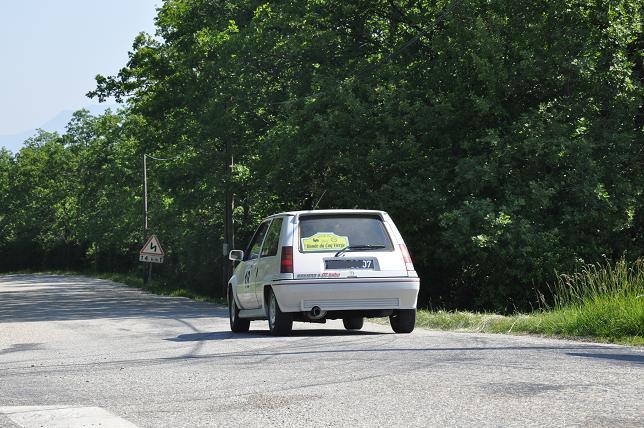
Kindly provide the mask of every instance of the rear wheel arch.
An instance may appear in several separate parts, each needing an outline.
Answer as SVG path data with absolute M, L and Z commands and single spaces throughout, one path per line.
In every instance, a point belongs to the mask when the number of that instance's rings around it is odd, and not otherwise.
M 239 316 L 239 308 L 235 299 L 233 289 L 231 284 L 229 284 L 228 289 L 228 307 L 230 327 L 232 332 L 237 333 L 248 332 L 250 324 L 250 320 L 246 319 L 241 319 Z
M 263 287 L 263 300 L 264 308 L 267 308 L 269 303 L 269 299 L 272 292 L 274 292 L 271 285 L 266 283 Z
M 274 336 L 281 336 L 290 334 L 292 330 L 293 320 L 293 315 L 290 313 L 285 313 L 280 310 L 276 295 L 271 286 L 265 287 L 265 292 L 268 296 L 266 304 L 266 313 L 268 321 L 270 334 Z
M 234 288 L 232 283 L 228 283 L 227 290 L 227 296 L 230 300 L 230 298 L 235 299 L 235 301 L 239 308 L 239 302 L 234 292 Z

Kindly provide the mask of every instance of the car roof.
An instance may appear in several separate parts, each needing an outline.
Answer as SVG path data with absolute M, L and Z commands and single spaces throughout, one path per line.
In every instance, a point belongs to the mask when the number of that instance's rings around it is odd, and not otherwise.
M 354 209 L 324 209 L 322 210 L 310 210 L 290 211 L 278 213 L 265 218 L 267 219 L 280 216 L 299 216 L 303 214 L 310 215 L 317 215 L 340 214 L 372 214 L 383 215 L 387 212 L 378 210 Z

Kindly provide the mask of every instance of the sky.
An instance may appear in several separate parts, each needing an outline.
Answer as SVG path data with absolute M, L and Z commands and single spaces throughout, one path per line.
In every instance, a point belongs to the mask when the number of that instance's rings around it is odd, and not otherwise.
M 0 135 L 15 134 L 41 126 L 65 110 L 74 110 L 95 105 L 99 102 L 84 95 L 96 87 L 94 78 L 97 74 L 114 75 L 127 63 L 129 50 L 136 35 L 140 32 L 154 33 L 154 19 L 157 7 L 162 4 L 162 0 L 0 0 Z

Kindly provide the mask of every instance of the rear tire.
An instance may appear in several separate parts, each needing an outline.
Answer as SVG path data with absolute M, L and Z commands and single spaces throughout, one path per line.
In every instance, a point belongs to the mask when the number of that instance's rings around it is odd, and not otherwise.
M 390 317 L 390 324 L 392 328 L 395 333 L 410 333 L 414 330 L 416 318 L 416 309 L 403 309 L 394 312 Z
M 229 318 L 231 331 L 236 333 L 249 332 L 250 320 L 244 319 L 239 318 L 239 308 L 237 308 L 232 289 L 229 289 L 228 296 Z
M 353 317 L 349 318 L 343 318 L 343 322 L 345 329 L 350 330 L 359 330 L 363 327 L 364 323 L 364 318 L 360 317 Z
M 276 297 L 271 288 L 268 293 L 267 306 L 267 315 L 270 334 L 274 336 L 280 336 L 289 335 L 292 330 L 293 319 L 292 314 L 282 312 L 279 307 Z

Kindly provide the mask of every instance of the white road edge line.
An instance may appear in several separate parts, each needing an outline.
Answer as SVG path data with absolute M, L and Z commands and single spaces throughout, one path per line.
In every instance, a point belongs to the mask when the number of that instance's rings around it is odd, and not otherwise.
M 87 428 L 91 427 L 112 428 L 138 428 L 134 424 L 113 414 L 105 409 L 98 407 L 82 407 L 67 405 L 51 405 L 47 406 L 10 406 L 0 407 L 0 412 L 6 416 L 14 423 L 24 428 L 39 428 L 43 427 L 52 428 Z

